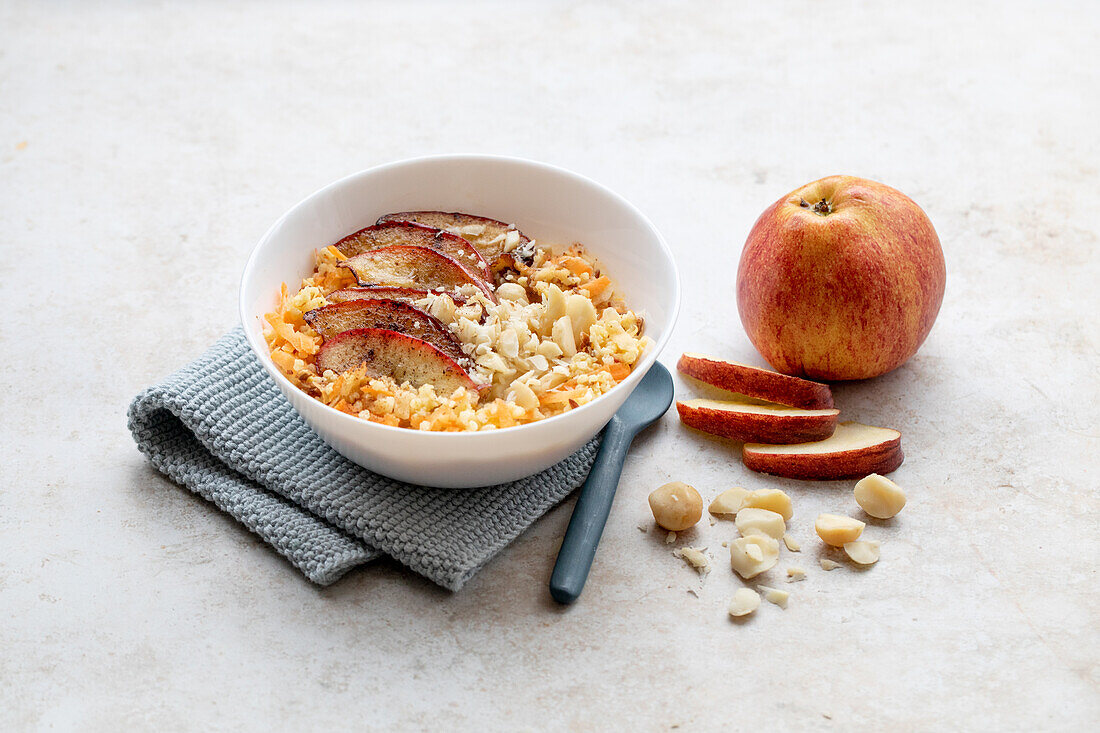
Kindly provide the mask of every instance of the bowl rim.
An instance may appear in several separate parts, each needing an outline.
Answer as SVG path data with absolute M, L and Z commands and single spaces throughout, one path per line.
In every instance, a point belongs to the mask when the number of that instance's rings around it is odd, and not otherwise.
M 378 174 L 387 170 L 424 162 L 471 162 L 486 161 L 529 167 L 560 175 L 599 190 L 632 213 L 651 231 L 671 270 L 674 291 L 667 329 L 661 337 L 633 368 L 630 375 L 616 387 L 587 403 L 560 414 L 525 424 L 490 430 L 431 431 L 385 425 L 347 414 L 303 393 L 307 397 L 344 424 L 370 427 L 357 429 L 377 429 L 402 435 L 434 436 L 424 440 L 475 440 L 475 436 L 496 435 L 551 425 L 587 411 L 602 402 L 618 388 L 628 387 L 627 396 L 653 365 L 671 337 L 680 312 L 682 293 L 679 269 L 668 244 L 661 232 L 641 210 L 624 197 L 611 189 L 583 175 L 559 166 L 519 157 L 494 154 L 453 153 L 412 157 L 378 165 L 344 176 L 320 188 L 294 204 L 273 223 L 251 249 L 240 279 L 238 298 L 239 315 L 246 339 L 255 356 L 284 392 L 288 389 L 301 391 L 270 363 L 270 354 L 265 353 L 247 325 L 245 290 L 259 261 L 259 251 L 294 212 L 316 199 L 324 197 L 332 190 L 346 185 L 354 180 Z

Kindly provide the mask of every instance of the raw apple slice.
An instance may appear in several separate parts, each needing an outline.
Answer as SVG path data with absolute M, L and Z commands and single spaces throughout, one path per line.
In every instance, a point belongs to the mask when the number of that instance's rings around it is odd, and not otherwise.
M 470 366 L 470 359 L 463 351 L 460 343 L 445 326 L 432 316 L 411 305 L 394 300 L 360 299 L 331 304 L 305 313 L 304 317 L 308 324 L 327 340 L 342 332 L 355 329 L 372 328 L 391 330 L 418 338 L 434 346 L 464 367 Z
M 693 353 L 683 353 L 676 368 L 685 375 L 724 390 L 768 401 L 809 410 L 828 409 L 834 406 L 831 390 L 827 385 L 778 373 L 773 371 Z
M 433 294 L 432 292 L 424 289 L 381 286 L 347 288 L 333 292 L 324 297 L 330 303 L 337 303 L 355 300 L 368 299 L 378 299 L 393 300 L 410 304 L 415 306 L 417 302 Z M 457 305 L 465 304 L 465 298 L 457 293 L 447 293 Z
M 485 217 L 457 212 L 427 211 L 408 211 L 389 214 L 379 218 L 378 223 L 394 221 L 409 221 L 450 232 L 465 238 L 475 246 L 487 262 L 493 264 L 508 251 L 508 247 L 514 243 L 514 249 L 523 249 L 531 240 L 512 225 Z M 509 242 L 510 235 L 513 242 Z
M 471 284 L 483 291 L 488 298 L 495 301 L 493 291 L 487 283 L 455 260 L 433 249 L 416 246 L 399 245 L 381 248 L 357 255 L 339 263 L 353 272 L 359 284 L 363 286 L 380 285 L 395 287 L 449 291 Z
M 800 443 L 823 440 L 833 434 L 839 413 L 838 409 L 806 410 L 777 404 L 739 399 L 724 401 L 705 399 L 695 399 L 676 403 L 681 423 L 708 433 L 737 440 L 758 443 L 779 444 Z
M 320 371 L 330 370 L 340 373 L 364 366 L 369 376 L 390 376 L 399 383 L 408 382 L 415 387 L 430 383 L 441 393 L 450 394 L 460 386 L 476 392 L 481 389 L 455 361 L 431 344 L 408 335 L 384 329 L 362 328 L 343 332 L 326 341 L 317 353 L 316 364 Z
M 336 242 L 334 246 L 348 258 L 373 250 L 396 245 L 421 246 L 436 250 L 452 258 L 488 282 L 492 279 L 488 264 L 475 247 L 460 236 L 409 221 L 387 221 L 358 231 Z
M 862 478 L 872 473 L 885 474 L 893 471 L 901 465 L 904 457 L 901 446 L 901 434 L 896 430 L 865 425 L 853 422 L 840 422 L 831 437 L 824 440 L 790 445 L 771 445 L 760 443 L 746 443 L 742 448 L 743 464 L 751 470 L 795 479 L 828 480 Z

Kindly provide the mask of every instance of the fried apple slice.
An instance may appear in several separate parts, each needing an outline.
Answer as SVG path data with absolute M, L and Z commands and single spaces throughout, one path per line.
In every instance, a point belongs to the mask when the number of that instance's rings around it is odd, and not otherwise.
M 396 221 L 414 222 L 458 235 L 470 241 L 491 266 L 505 253 L 525 249 L 530 242 L 529 238 L 512 225 L 490 218 L 457 212 L 427 211 L 407 211 L 388 214 L 379 218 L 377 223 Z
M 436 347 L 418 338 L 386 329 L 362 328 L 342 332 L 324 342 L 316 357 L 317 368 L 322 372 L 329 370 L 339 373 L 363 367 L 368 375 L 376 377 L 389 376 L 400 384 L 406 382 L 416 387 L 431 383 L 442 394 L 450 394 L 460 387 L 477 392 L 483 387 L 473 381 L 462 367 Z
M 334 246 L 348 258 L 380 248 L 401 245 L 425 247 L 436 250 L 452 258 L 486 281 L 491 283 L 492 275 L 487 262 L 472 244 L 460 236 L 435 228 L 408 221 L 387 221 L 360 230 L 336 242 Z
M 809 410 L 833 408 L 834 404 L 830 388 L 824 384 L 778 373 L 773 371 L 693 353 L 684 353 L 677 364 L 677 369 L 685 375 L 726 391 L 785 405 Z
M 383 329 L 406 334 L 422 340 L 434 346 L 465 368 L 471 366 L 471 360 L 463 351 L 460 343 L 446 327 L 432 316 L 409 304 L 393 300 L 371 299 L 361 299 L 332 304 L 306 312 L 303 319 L 326 340 L 344 331 L 365 328 Z
M 853 422 L 843 422 L 838 424 L 832 436 L 824 440 L 790 445 L 771 445 L 760 443 L 746 443 L 742 450 L 743 464 L 751 470 L 795 479 L 828 480 L 862 478 L 872 473 L 884 474 L 894 471 L 902 464 L 904 457 L 901 446 L 901 434 L 896 430 L 865 425 Z
M 746 442 L 776 444 L 802 443 L 822 440 L 829 437 L 834 431 L 839 413 L 838 409 L 806 410 L 773 403 L 766 403 L 743 398 L 724 401 L 705 399 L 695 399 L 684 402 L 678 401 L 677 408 L 681 422 L 685 425 L 711 434 Z
M 383 285 L 394 287 L 449 291 L 471 284 L 484 292 L 488 298 L 495 301 L 494 293 L 487 283 L 455 260 L 433 249 L 416 246 L 397 245 L 373 250 L 347 259 L 337 264 L 351 270 L 361 286 Z
M 373 299 L 393 300 L 410 304 L 415 306 L 417 302 L 435 293 L 424 289 L 378 286 L 371 287 L 362 287 L 348 288 L 332 292 L 325 297 L 329 303 L 338 303 L 356 300 Z M 447 293 L 457 306 L 465 303 L 465 298 L 457 293 Z

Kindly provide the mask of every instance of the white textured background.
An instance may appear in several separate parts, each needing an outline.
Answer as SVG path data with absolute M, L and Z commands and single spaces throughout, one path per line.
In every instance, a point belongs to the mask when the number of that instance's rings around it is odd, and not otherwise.
M 1100 723 L 1100 594 L 1097 590 L 1100 332 L 1100 22 L 1089 2 L 779 3 L 46 3 L 8 0 L 0 5 L 0 336 L 7 360 L 0 397 L 0 728 L 118 730 L 339 728 L 632 729 L 1087 729 Z M 237 278 L 251 246 L 282 211 L 332 179 L 386 161 L 435 152 L 488 152 L 531 157 L 574 169 L 618 190 L 648 213 L 674 246 L 685 281 L 684 313 L 664 363 L 687 349 L 758 361 L 740 326 L 731 292 L 739 249 L 757 214 L 790 188 L 839 171 L 882 180 L 908 193 L 928 211 L 944 243 L 950 277 L 941 317 L 918 357 L 888 377 L 835 390 L 847 417 L 902 429 L 908 460 L 895 476 L 911 497 L 897 521 L 867 531 L 883 541 L 883 561 L 867 572 L 819 570 L 811 519 L 821 510 L 853 511 L 849 485 L 775 481 L 746 472 L 727 445 L 682 431 L 672 413 L 637 443 L 584 598 L 565 613 L 551 605 L 545 586 L 570 506 L 559 507 L 453 597 L 391 564 L 362 569 L 330 589 L 316 589 L 241 528 L 158 476 L 131 444 L 123 415 L 130 396 L 194 356 L 235 322 Z M 766 604 L 745 624 L 730 623 L 724 608 L 737 583 L 721 561 L 703 587 L 653 532 L 642 534 L 648 491 L 670 478 L 689 480 L 708 498 L 729 485 L 784 486 L 793 494 L 808 581 L 794 585 L 787 611 Z M 720 554 L 733 525 L 704 526 L 689 540 Z

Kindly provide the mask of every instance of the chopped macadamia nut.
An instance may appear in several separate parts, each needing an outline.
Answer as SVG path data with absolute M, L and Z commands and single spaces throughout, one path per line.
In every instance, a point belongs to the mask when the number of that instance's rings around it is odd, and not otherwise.
M 826 558 L 822 558 L 818 561 L 823 570 L 828 571 L 834 570 L 842 566 L 838 563 L 830 559 Z
M 711 514 L 718 516 L 735 515 L 743 508 L 745 499 L 750 492 L 743 488 L 739 487 L 734 487 L 719 494 L 709 505 L 708 510 Z
M 906 504 L 906 498 L 902 489 L 895 483 L 889 479 L 877 474 L 870 474 L 856 483 L 854 490 L 855 499 L 859 505 L 868 515 L 880 519 L 889 519 L 897 515 Z
M 748 579 L 768 570 L 776 564 L 778 559 L 778 544 L 775 539 L 765 535 L 753 535 L 737 539 L 729 545 L 731 560 L 731 568 L 743 578 Z
M 740 588 L 734 594 L 728 609 L 729 615 L 733 617 L 740 617 L 748 615 L 752 613 L 758 609 L 761 600 L 759 594 L 751 588 Z
M 800 544 L 792 536 L 788 534 L 784 534 L 783 541 L 788 550 L 792 552 L 800 552 Z
M 792 566 L 787 569 L 788 582 L 796 582 L 804 580 L 806 576 L 806 572 L 801 568 L 796 566 Z
M 678 550 L 673 551 L 674 555 L 682 559 L 700 574 L 704 575 L 710 572 L 710 564 L 708 559 L 701 548 L 685 547 Z
M 865 526 L 863 522 L 846 516 L 823 513 L 818 516 L 815 522 L 815 529 L 818 535 L 826 544 L 836 547 L 840 547 L 859 538 Z
M 744 537 L 755 534 L 762 534 L 777 540 L 783 537 L 785 533 L 785 523 L 781 515 L 770 510 L 754 508 L 744 508 L 737 514 L 735 522 L 738 529 Z
M 855 562 L 862 565 L 870 565 L 875 563 L 879 560 L 880 554 L 880 546 L 878 541 L 854 541 L 844 544 L 843 548 L 846 554 Z
M 649 495 L 648 500 L 657 524 L 670 531 L 683 531 L 695 525 L 702 516 L 702 499 L 696 489 L 686 483 L 675 481 L 658 488 Z
M 792 503 L 788 495 L 777 489 L 761 489 L 749 492 L 744 500 L 743 506 L 747 508 L 756 508 L 769 510 L 780 514 L 785 521 L 789 521 L 793 515 Z
M 665 544 L 674 544 L 677 538 L 676 532 L 668 532 L 665 539 Z
M 789 593 L 782 590 L 760 585 L 758 589 L 763 590 L 765 599 L 774 604 L 784 609 L 788 607 Z

